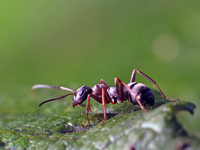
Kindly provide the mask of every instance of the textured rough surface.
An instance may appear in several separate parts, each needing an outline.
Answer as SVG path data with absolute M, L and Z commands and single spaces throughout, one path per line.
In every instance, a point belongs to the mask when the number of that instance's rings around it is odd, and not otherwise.
M 7 149 L 28 149 L 26 148 L 33 149 L 37 148 L 40 149 L 88 149 L 95 149 L 99 150 L 104 149 L 136 149 L 161 150 L 175 149 L 179 150 L 186 149 L 198 149 L 200 146 L 200 140 L 188 133 L 176 119 L 176 113 L 183 110 L 193 113 L 195 106 L 194 104 L 187 102 L 170 102 L 151 110 L 150 114 L 147 114 L 141 110 L 137 111 L 132 111 L 129 105 L 123 107 L 127 111 L 123 113 L 109 113 L 108 116 L 110 117 L 102 127 L 98 125 L 104 119 L 102 114 L 93 113 L 90 115 L 91 123 L 88 127 L 84 128 L 81 126 L 85 121 L 85 114 L 73 112 L 63 115 L 49 115 L 39 114 L 17 115 L 2 115 L 0 123 L 0 147 Z

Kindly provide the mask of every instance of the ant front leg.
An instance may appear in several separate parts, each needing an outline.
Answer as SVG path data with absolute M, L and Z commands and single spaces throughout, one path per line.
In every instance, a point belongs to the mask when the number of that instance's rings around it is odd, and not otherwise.
M 84 125 L 85 128 L 89 122 L 89 110 L 91 113 L 90 104 L 90 97 L 91 97 L 97 101 L 101 101 L 101 98 L 93 94 L 89 94 L 87 97 L 87 101 L 86 112 L 87 121 Z
M 138 73 L 147 79 L 155 85 L 156 85 L 163 97 L 171 101 L 180 100 L 178 98 L 172 99 L 166 96 L 165 95 L 156 82 L 157 81 L 155 81 L 148 76 L 142 72 L 138 70 L 134 69 L 131 76 L 130 82 L 135 82 L 135 78 L 136 72 Z
M 87 121 L 84 125 L 85 128 L 89 122 L 89 110 L 91 113 L 90 104 L 90 100 L 91 94 L 89 94 L 87 98 L 86 114 L 87 120 Z
M 134 96 L 137 102 L 140 107 L 144 112 L 149 113 L 149 111 L 147 111 L 140 101 L 140 99 L 138 99 L 138 95 L 133 92 L 130 88 L 129 86 L 128 86 L 118 78 L 115 78 L 116 81 L 120 83 L 119 97 L 121 100 L 124 96 L 123 88 L 127 89 L 128 92 L 133 96 Z

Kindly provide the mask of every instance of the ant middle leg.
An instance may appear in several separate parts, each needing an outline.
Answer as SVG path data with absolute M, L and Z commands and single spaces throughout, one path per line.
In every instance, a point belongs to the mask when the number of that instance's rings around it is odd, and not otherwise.
M 104 120 L 103 121 L 100 125 L 102 126 L 105 122 L 107 117 L 106 115 L 106 111 L 105 104 L 106 106 L 106 101 L 105 88 L 102 88 L 102 103 L 104 116 Z
M 136 69 L 134 69 L 131 76 L 130 82 L 135 82 L 135 78 L 136 72 L 138 73 L 147 79 L 155 85 L 156 85 L 163 97 L 171 101 L 180 100 L 177 98 L 173 99 L 166 96 L 165 95 L 156 82 L 157 81 L 155 81 L 151 78 L 142 72 Z
M 100 84 L 102 84 L 108 87 L 109 87 L 106 82 L 102 79 L 100 80 Z
M 109 103 L 114 104 L 117 102 L 115 101 L 113 101 L 109 95 L 106 89 L 106 88 L 103 87 L 102 90 L 102 104 L 103 108 L 104 120 L 103 121 L 100 125 L 102 126 L 105 122 L 107 117 L 106 114 L 106 110 L 105 105 Z
M 103 79 L 101 79 L 100 82 L 102 84 L 106 86 L 107 87 L 103 87 L 105 88 L 105 92 L 106 99 L 108 103 L 111 102 L 109 103 L 114 104 L 118 101 L 115 99 L 110 97 L 110 95 L 109 95 L 107 90 L 106 89 L 109 89 L 109 93 L 114 93 L 112 92 L 116 93 L 115 92 L 119 93 L 119 89 L 118 80 L 117 82 L 115 78 L 115 85 L 116 89 L 113 88 L 115 87 L 109 87 Z M 119 101 L 117 102 L 121 103 L 124 101 L 119 102 Z M 116 95 L 115 97 L 117 97 Z

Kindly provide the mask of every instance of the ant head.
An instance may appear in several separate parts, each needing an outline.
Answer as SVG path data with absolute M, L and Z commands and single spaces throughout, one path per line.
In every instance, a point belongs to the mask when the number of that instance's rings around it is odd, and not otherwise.
M 66 95 L 59 97 L 47 100 L 41 103 L 39 106 L 40 107 L 44 104 L 52 101 L 62 99 L 70 95 L 74 95 L 73 102 L 73 107 L 77 106 L 78 105 L 84 107 L 82 106 L 86 106 L 82 104 L 87 98 L 88 94 L 92 93 L 92 89 L 91 88 L 87 86 L 83 86 L 79 88 L 76 92 L 71 89 L 65 87 L 59 86 L 54 86 L 39 84 L 35 85 L 32 88 L 32 89 L 43 88 L 57 89 L 66 90 L 71 92 L 73 92 Z
M 78 105 L 82 106 L 84 105 L 80 105 L 87 99 L 88 94 L 92 93 L 92 89 L 88 86 L 83 86 L 78 89 L 77 90 L 75 93 L 73 100 L 73 107 L 77 106 Z

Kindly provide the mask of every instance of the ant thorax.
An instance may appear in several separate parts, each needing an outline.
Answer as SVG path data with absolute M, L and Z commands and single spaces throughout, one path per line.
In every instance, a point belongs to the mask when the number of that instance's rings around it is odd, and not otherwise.
M 107 89 L 107 91 L 112 101 L 112 102 L 116 102 L 121 103 L 123 102 L 123 100 L 119 100 L 119 88 L 117 87 L 111 87 Z
M 109 87 L 107 85 L 101 84 L 97 84 L 92 87 L 92 91 L 94 95 L 102 95 L 102 88 L 108 89 Z
M 93 94 L 98 96 L 98 97 L 102 98 L 102 88 L 105 88 L 109 96 L 109 97 L 113 103 L 119 102 L 117 103 L 122 103 L 121 99 L 120 101 L 119 98 L 119 89 L 116 87 L 110 87 L 104 84 L 96 84 L 98 85 L 94 85 L 92 88 Z

